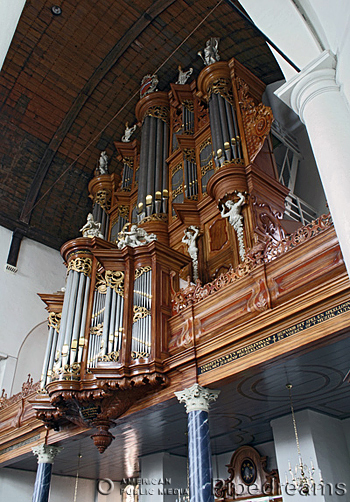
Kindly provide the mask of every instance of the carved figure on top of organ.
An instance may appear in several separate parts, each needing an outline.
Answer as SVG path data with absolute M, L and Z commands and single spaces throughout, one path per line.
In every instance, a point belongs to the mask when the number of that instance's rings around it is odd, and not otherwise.
M 148 75 L 144 76 L 141 82 L 140 96 L 141 98 L 157 90 L 156 88 L 159 81 L 157 75 L 153 75 L 147 74 Z
M 208 66 L 209 65 L 214 63 L 220 60 L 220 57 L 218 52 L 219 38 L 215 37 L 211 37 L 206 43 L 206 45 L 203 51 L 203 56 L 200 50 L 197 54 L 202 58 L 204 65 Z
M 176 82 L 176 84 L 184 85 L 187 81 L 190 76 L 191 76 L 193 72 L 193 68 L 190 68 L 188 71 L 184 72 L 183 73 L 182 68 L 180 64 L 178 67 L 179 74 L 178 75 L 178 79 Z
M 237 203 L 231 200 L 227 200 L 222 207 L 221 212 L 221 216 L 229 219 L 229 222 L 236 232 L 239 244 L 239 253 L 242 260 L 244 260 L 245 256 L 245 250 L 243 236 L 243 217 L 241 214 L 241 208 L 245 202 L 245 195 L 240 192 L 237 193 L 238 199 Z M 225 213 L 225 207 L 228 209 Z
M 88 238 L 98 237 L 104 239 L 104 237 L 100 230 L 101 226 L 101 223 L 97 222 L 94 221 L 92 213 L 89 213 L 87 217 L 87 221 L 84 226 L 80 229 L 80 233 L 81 231 L 83 235 L 83 237 L 90 237 Z
M 106 151 L 102 151 L 100 155 L 98 166 L 98 171 L 100 175 L 108 174 L 108 157 L 106 153 Z
M 157 236 L 154 234 L 148 234 L 144 229 L 137 226 L 136 224 L 126 223 L 123 228 L 118 234 L 118 240 L 117 245 L 118 249 L 122 249 L 127 246 L 134 247 L 142 246 L 147 244 L 155 240 L 157 240 Z M 125 230 L 129 227 L 129 231 Z
M 126 122 L 125 125 L 125 131 L 123 136 L 121 139 L 122 142 L 130 142 L 130 139 L 132 135 L 135 131 L 137 127 L 137 124 L 129 128 L 128 126 L 128 122 Z

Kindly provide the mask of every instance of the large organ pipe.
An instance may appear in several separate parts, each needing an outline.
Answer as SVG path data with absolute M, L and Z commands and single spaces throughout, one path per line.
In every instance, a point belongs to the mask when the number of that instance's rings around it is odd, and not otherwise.
M 223 138 L 223 153 L 225 154 L 226 160 L 231 160 L 231 145 L 228 126 L 227 120 L 227 116 L 225 104 L 225 99 L 219 95 L 217 96 L 219 108 L 219 113 L 222 130 Z
M 64 367 L 67 363 L 69 355 L 69 351 L 72 333 L 72 329 L 74 320 L 74 316 L 76 303 L 77 293 L 79 281 L 79 273 L 73 270 L 73 277 L 71 293 L 70 298 L 70 302 L 68 308 L 67 315 L 67 319 L 64 336 L 64 343 L 62 349 L 62 353 L 61 366 Z
M 50 355 L 51 355 L 54 349 L 53 348 L 53 339 L 55 330 L 53 326 L 49 326 L 49 335 L 45 354 L 43 367 L 40 384 L 40 388 L 43 389 L 45 386 L 47 382 L 48 376 L 48 372 L 50 359 Z

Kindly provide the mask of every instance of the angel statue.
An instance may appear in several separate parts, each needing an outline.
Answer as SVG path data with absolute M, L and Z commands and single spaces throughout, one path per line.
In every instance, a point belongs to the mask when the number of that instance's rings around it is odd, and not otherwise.
M 137 124 L 129 128 L 128 123 L 127 121 L 125 124 L 125 131 L 123 136 L 121 139 L 122 142 L 130 142 L 131 135 L 133 134 L 137 127 Z
M 182 68 L 180 64 L 178 67 L 179 74 L 178 75 L 178 79 L 176 83 L 177 84 L 179 84 L 184 85 L 193 72 L 193 68 L 190 68 L 188 71 L 184 72 L 183 73 Z
M 220 60 L 220 57 L 218 52 L 219 38 L 215 37 L 213 37 L 208 40 L 207 39 L 206 45 L 203 51 L 204 55 L 203 56 L 200 50 L 198 54 L 202 59 L 204 63 L 206 66 L 214 63 Z
M 106 153 L 106 151 L 102 151 L 100 155 L 98 168 L 99 174 L 104 175 L 104 174 L 108 174 L 108 157 Z
M 181 241 L 188 246 L 187 251 L 190 256 L 192 260 L 193 266 L 193 278 L 195 282 L 198 278 L 198 248 L 196 244 L 196 240 L 199 234 L 199 228 L 195 226 L 191 225 L 184 231 L 184 235 Z
M 142 228 L 140 228 L 135 224 L 126 223 L 123 228 L 118 234 L 118 240 L 117 245 L 118 249 L 122 249 L 127 246 L 134 247 L 145 245 L 157 239 L 156 234 L 149 234 Z M 129 231 L 125 230 L 129 227 Z
M 94 221 L 92 213 L 89 213 L 87 217 L 87 221 L 84 226 L 80 229 L 80 233 L 81 231 L 83 235 L 83 237 L 90 237 L 88 238 L 98 237 L 104 239 L 104 237 L 100 230 L 101 228 L 101 224 L 100 222 L 96 222 Z

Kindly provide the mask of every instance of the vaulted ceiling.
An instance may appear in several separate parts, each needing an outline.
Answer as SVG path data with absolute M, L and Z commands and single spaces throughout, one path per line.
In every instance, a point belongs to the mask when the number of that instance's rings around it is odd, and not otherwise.
M 134 112 L 141 80 L 144 75 L 157 72 L 160 90 L 169 90 L 169 83 L 177 81 L 177 66 L 194 67 L 195 78 L 204 66 L 197 53 L 211 36 L 219 36 L 221 60 L 236 58 L 267 84 L 282 78 L 279 68 L 266 43 L 232 7 L 223 0 L 218 3 L 214 0 L 98 0 L 62 0 L 59 4 L 63 12 L 56 16 L 52 11 L 53 2 L 46 0 L 27 0 L 9 51 L 0 74 L 0 223 L 12 230 L 19 228 L 25 235 L 58 249 L 65 241 L 79 235 L 79 231 L 92 205 L 87 196 L 87 185 L 93 174 L 100 152 L 105 149 L 110 159 L 110 172 L 120 172 L 121 165 L 117 160 L 113 142 L 123 135 L 125 122 L 135 123 Z

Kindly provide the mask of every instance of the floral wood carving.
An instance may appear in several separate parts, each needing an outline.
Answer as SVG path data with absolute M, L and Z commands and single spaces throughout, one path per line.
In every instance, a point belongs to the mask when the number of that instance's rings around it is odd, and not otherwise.
M 273 211 L 269 205 L 259 201 L 255 196 L 252 196 L 253 208 L 255 215 L 255 220 L 257 224 L 255 231 L 266 240 L 266 236 L 276 242 L 281 241 L 285 236 L 285 232 L 281 225 L 280 219 L 282 219 L 283 215 L 277 211 Z
M 271 108 L 266 106 L 261 103 L 255 105 L 253 100 L 249 94 L 249 87 L 242 79 L 237 77 L 236 82 L 240 107 L 242 115 L 244 129 L 249 158 L 250 162 L 253 162 L 263 145 L 266 138 L 270 131 L 273 120 L 274 120 Z
M 269 262 L 322 232 L 332 226 L 332 220 L 330 215 L 322 215 L 318 219 L 299 229 L 292 234 L 285 237 L 279 241 L 274 240 L 271 235 L 270 240 L 264 245 L 258 245 L 250 251 L 243 262 L 238 265 L 235 269 L 231 268 L 227 273 L 221 275 L 213 281 L 202 286 L 199 279 L 195 285 L 190 283 L 187 287 L 176 292 L 172 288 L 172 306 L 174 314 L 178 313 L 189 306 L 199 302 L 218 291 L 251 273 L 255 268 L 262 264 Z M 269 301 L 268 297 L 262 289 L 254 300 L 255 306 L 258 310 L 263 310 L 268 307 Z

